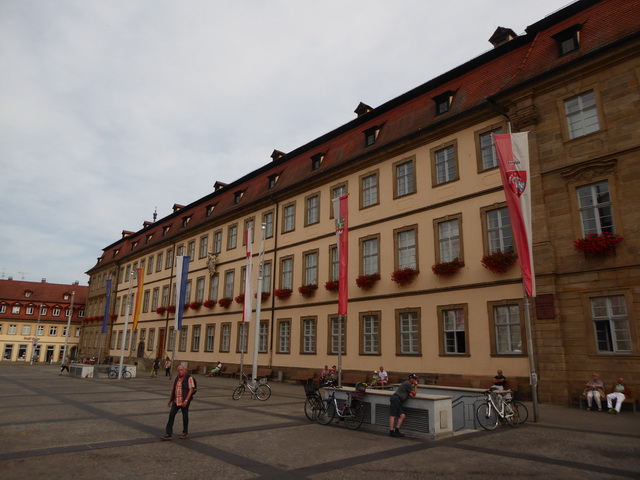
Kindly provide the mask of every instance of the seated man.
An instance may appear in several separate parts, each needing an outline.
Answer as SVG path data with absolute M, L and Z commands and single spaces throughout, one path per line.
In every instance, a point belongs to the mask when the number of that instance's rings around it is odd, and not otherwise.
M 603 382 L 599 381 L 597 373 L 593 373 L 591 381 L 586 383 L 584 392 L 583 392 L 587 399 L 587 410 L 592 410 L 592 403 L 594 398 L 598 408 L 598 411 L 602 411 L 602 400 L 604 397 L 604 386 Z
M 215 376 L 213 375 L 218 375 L 222 368 L 222 366 L 221 362 L 218 362 L 215 368 L 213 368 L 207 376 L 210 377 Z
M 493 384 L 490 389 L 493 390 L 505 390 L 507 380 L 505 376 L 504 378 L 503 371 L 501 370 L 497 370 L 497 374 L 493 379 Z
M 607 401 L 608 413 L 615 414 L 619 414 L 621 409 L 622 403 L 626 397 L 624 393 L 625 389 L 624 381 L 622 377 L 617 378 L 617 383 L 614 387 L 611 393 L 606 396 Z M 617 402 L 614 408 L 612 405 L 612 403 L 615 399 Z
M 388 373 L 385 371 L 383 366 L 379 366 L 377 385 L 380 386 L 384 387 L 388 382 Z

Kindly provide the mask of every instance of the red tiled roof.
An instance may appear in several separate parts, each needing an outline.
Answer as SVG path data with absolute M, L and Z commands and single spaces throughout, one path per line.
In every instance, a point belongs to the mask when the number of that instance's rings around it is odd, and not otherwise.
M 34 282 L 11 280 L 0 280 L 0 300 L 10 304 L 18 302 L 24 305 L 31 304 L 36 305 L 42 303 L 50 305 L 56 304 L 61 305 L 69 304 L 71 299 L 65 301 L 64 296 L 66 294 L 70 295 L 75 291 L 74 302 L 75 306 L 85 305 L 88 293 L 88 286 L 81 286 L 77 284 L 66 285 L 41 282 Z M 32 292 L 29 297 L 24 296 L 26 291 Z

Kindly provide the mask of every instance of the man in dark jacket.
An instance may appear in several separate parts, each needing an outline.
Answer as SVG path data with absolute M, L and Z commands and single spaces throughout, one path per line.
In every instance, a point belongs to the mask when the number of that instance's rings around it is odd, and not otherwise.
M 411 374 L 406 381 L 403 382 L 390 398 L 390 418 L 389 420 L 390 436 L 395 437 L 405 437 L 400 431 L 400 428 L 406 416 L 401 405 L 407 400 L 408 397 L 415 397 L 417 392 L 418 378 L 416 374 Z M 395 423 L 396 417 L 398 418 L 397 427 Z
M 177 369 L 177 376 L 174 381 L 170 399 L 167 406 L 171 407 L 169 418 L 166 427 L 166 434 L 160 438 L 163 440 L 171 440 L 174 421 L 178 410 L 182 410 L 183 426 L 183 432 L 179 439 L 189 439 L 188 426 L 189 420 L 188 413 L 189 405 L 195 390 L 195 383 L 191 375 L 186 375 L 186 368 L 181 364 Z

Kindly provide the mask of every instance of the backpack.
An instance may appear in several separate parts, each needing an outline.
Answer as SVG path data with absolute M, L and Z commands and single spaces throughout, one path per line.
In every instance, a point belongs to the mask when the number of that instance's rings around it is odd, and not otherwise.
M 193 378 L 194 385 L 194 389 L 192 395 L 192 399 L 196 394 L 198 389 L 197 382 L 196 378 L 191 375 L 188 375 L 187 378 L 187 382 L 189 378 Z

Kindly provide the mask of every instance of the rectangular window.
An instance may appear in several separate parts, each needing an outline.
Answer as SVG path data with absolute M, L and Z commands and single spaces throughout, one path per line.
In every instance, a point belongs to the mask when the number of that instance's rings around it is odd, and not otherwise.
M 467 354 L 467 344 L 465 320 L 465 309 L 461 307 L 458 308 L 439 308 L 439 311 L 442 324 L 441 329 L 442 333 L 441 337 L 443 344 L 443 354 Z
M 238 334 L 236 348 L 236 353 L 247 353 L 248 340 L 249 332 L 248 323 L 239 322 L 237 323 L 238 329 L 237 328 Z
M 208 235 L 205 235 L 200 238 L 200 240 L 199 259 L 204 258 L 207 256 L 208 248 Z M 193 260 L 193 257 L 190 258 Z
M 50 326 L 48 336 L 57 336 L 58 332 L 58 327 L 56 326 Z M 9 328 L 9 332 L 11 335 L 11 329 L 12 325 L 10 325 Z M 12 326 L 15 328 L 15 325 Z M 15 334 L 15 331 L 14 332 Z
M 522 354 L 522 336 L 520 318 L 520 308 L 518 304 L 506 304 L 502 305 L 493 305 L 493 319 L 495 334 L 495 353 L 499 355 L 512 354 Z
M 499 251 L 504 252 L 514 252 L 514 247 L 513 236 L 510 219 L 507 207 L 505 207 L 486 211 L 486 222 L 488 249 L 489 254 L 495 253 Z
M 222 247 L 222 231 L 218 231 L 213 234 L 213 253 L 218 255 L 221 251 Z
M 179 245 L 176 250 L 176 256 L 184 256 L 184 245 Z M 194 260 L 194 257 L 190 257 L 191 260 Z
M 368 312 L 360 314 L 361 347 L 361 355 L 380 355 L 380 312 Z
M 163 286 L 162 289 L 162 302 L 161 306 L 165 307 L 169 306 L 169 295 L 170 287 L 168 286 Z
M 268 341 L 268 321 L 260 321 L 259 340 L 259 345 L 258 349 L 259 353 L 267 353 Z
M 221 325 L 221 337 L 220 352 L 230 352 L 231 332 L 231 323 L 225 323 Z
M 457 169 L 457 164 L 455 156 L 455 150 L 454 145 L 449 145 L 444 148 L 434 151 L 435 177 L 435 186 L 457 180 L 458 176 Z
M 163 258 L 163 253 L 158 253 L 156 263 L 156 272 L 160 272 L 162 270 Z
M 153 293 L 152 300 L 151 309 L 152 311 L 156 311 L 159 305 L 159 287 L 153 289 Z
M 301 320 L 301 332 L 302 336 L 301 343 L 301 354 L 316 354 L 316 317 L 303 317 Z
M 153 255 L 148 258 L 147 269 L 147 274 L 149 275 L 153 273 L 154 261 L 154 257 Z
M 305 215 L 305 226 L 314 224 L 318 224 L 320 215 L 319 213 L 320 203 L 320 199 L 319 194 L 315 194 L 305 199 L 306 206 Z
M 201 303 L 204 301 L 205 283 L 205 277 L 199 277 L 196 281 L 196 292 L 195 301 Z
M 224 273 L 225 274 L 224 296 L 228 298 L 233 298 L 234 292 L 235 270 L 231 270 Z
M 227 249 L 228 250 L 235 249 L 237 245 L 237 225 L 233 225 L 228 227 Z
M 318 252 L 316 251 L 304 253 L 304 285 L 318 284 Z
M 419 355 L 421 352 L 420 333 L 419 314 L 419 310 L 403 310 L 397 312 L 398 349 L 398 353 L 402 355 Z
M 282 259 L 281 264 L 281 282 L 280 289 L 293 289 L 293 257 L 287 257 Z
M 632 349 L 631 334 L 628 320 L 626 302 L 624 295 L 614 295 L 612 296 L 590 298 L 591 307 L 596 339 L 596 344 L 598 352 L 619 353 L 631 353 Z
M 330 264 L 329 271 L 329 277 L 330 281 L 339 281 L 339 254 L 338 249 L 336 245 L 331 245 L 329 251 Z
M 341 319 L 337 316 L 331 316 L 329 319 L 329 354 L 336 355 L 341 351 L 342 355 L 346 354 L 346 348 L 345 319 Z
M 172 267 L 173 263 L 173 256 L 174 252 L 173 249 L 168 249 L 166 253 L 166 260 L 165 269 L 169 269 Z
M 283 233 L 286 233 L 295 230 L 295 204 L 291 204 L 283 207 Z
M 591 90 L 568 99 L 564 101 L 565 112 L 568 126 L 569 138 L 572 139 L 590 134 L 600 130 L 596 102 L 595 92 Z
M 198 352 L 200 347 L 200 337 L 201 329 L 200 325 L 195 325 L 194 327 L 193 325 L 192 338 L 192 344 L 191 351 L 196 352 Z
M 268 212 L 263 215 L 263 222 L 265 226 L 265 238 L 272 238 L 273 236 L 273 212 Z
M 206 326 L 206 336 L 205 351 L 208 352 L 213 352 L 214 343 L 215 329 L 215 325 L 210 324 Z
M 33 306 L 29 306 L 27 307 L 26 308 L 26 312 L 25 310 L 26 315 L 33 315 L 34 309 L 34 307 Z
M 22 325 L 21 331 L 21 335 L 26 336 L 27 336 L 31 334 L 31 325 Z
M 147 350 L 152 351 L 153 351 L 154 347 L 155 335 L 155 329 L 149 329 L 149 332 L 147 346 Z
M 363 239 L 360 240 L 361 252 L 361 275 L 371 275 L 379 272 L 379 239 L 377 236 Z
M 52 316 L 57 317 L 59 317 L 61 313 L 61 309 L 58 307 L 54 307 L 52 310 Z
M 411 194 L 415 192 L 415 182 L 414 159 L 404 160 L 394 165 L 394 198 L 395 198 Z
M 9 324 L 7 332 L 8 335 L 16 335 L 17 333 L 17 324 Z M 56 335 L 57 331 L 57 327 L 50 327 L 50 334 L 48 335 L 53 336 L 55 336 Z M 56 328 L 56 333 L 55 333 L 52 335 L 51 332 L 51 328 Z
M 333 206 L 333 199 L 339 198 L 343 196 L 347 195 L 348 190 L 347 189 L 347 183 L 343 183 L 338 185 L 331 187 L 331 192 L 330 203 L 329 207 L 330 219 L 334 219 Z
M 188 243 L 187 252 L 187 256 L 189 256 L 192 261 L 195 257 L 195 241 L 191 241 Z M 206 251 L 205 254 L 206 256 Z
M 21 307 L 19 306 L 12 306 L 12 314 L 16 315 L 20 314 Z
M 42 336 L 44 335 L 45 327 L 44 325 L 38 325 L 36 331 L 36 335 L 38 336 Z M 2 332 L 2 327 L 0 323 L 0 335 Z
M 172 352 L 175 348 L 176 334 L 174 327 L 171 327 L 170 329 L 169 336 L 168 347 L 167 349 Z
M 143 294 L 143 298 L 142 311 L 143 313 L 147 313 L 149 310 L 150 290 L 145 290 Z
M 600 182 L 583 186 L 576 189 L 578 198 L 578 203 L 583 234 L 585 236 L 589 234 L 615 233 L 615 229 L 611 199 L 607 180 Z
M 188 333 L 188 327 L 186 327 L 182 326 L 180 333 L 180 342 L 179 351 L 186 351 L 187 349 Z
M 498 165 L 497 155 L 493 135 L 504 133 L 502 127 L 497 127 L 479 134 L 478 138 L 479 148 L 479 152 L 481 161 L 480 166 L 481 166 L 480 171 L 496 168 Z
M 286 354 L 290 353 L 291 327 L 291 319 L 285 319 L 283 320 L 278 320 L 278 344 L 277 353 Z
M 272 266 L 271 262 L 265 262 L 263 265 L 263 278 L 262 291 L 263 293 L 267 292 L 271 292 L 272 276 Z
M 378 173 L 368 174 L 360 178 L 361 189 L 360 208 L 366 208 L 375 205 L 379 204 L 378 195 Z
M 451 220 L 443 221 L 437 223 L 437 228 L 439 251 L 439 262 L 450 262 L 457 258 L 461 258 L 460 238 L 459 219 L 456 218 Z
M 209 298 L 214 301 L 218 299 L 219 279 L 219 274 L 217 273 L 211 277 L 210 296 Z
M 408 268 L 417 269 L 416 230 L 414 227 L 409 229 L 403 229 L 395 231 L 396 251 L 396 269 L 401 269 Z

